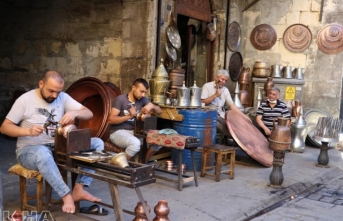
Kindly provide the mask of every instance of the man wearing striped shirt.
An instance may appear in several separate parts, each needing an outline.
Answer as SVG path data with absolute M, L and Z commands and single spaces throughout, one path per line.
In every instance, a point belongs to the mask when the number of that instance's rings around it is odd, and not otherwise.
M 258 129 L 267 137 L 270 135 L 273 128 L 273 119 L 280 117 L 290 118 L 291 117 L 287 106 L 285 103 L 279 100 L 280 95 L 280 91 L 278 88 L 274 87 L 269 91 L 268 95 L 268 99 L 267 100 L 262 102 L 258 109 L 256 113 L 256 121 Z

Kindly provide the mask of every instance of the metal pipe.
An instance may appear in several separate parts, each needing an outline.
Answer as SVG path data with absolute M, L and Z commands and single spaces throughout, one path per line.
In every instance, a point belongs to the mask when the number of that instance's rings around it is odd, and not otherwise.
M 156 42 L 156 50 L 155 65 L 156 69 L 157 67 L 160 63 L 160 57 L 161 51 L 160 53 L 161 35 L 161 16 L 162 0 L 158 0 L 157 13 L 157 25 Z
M 224 48 L 224 63 L 223 68 L 226 69 L 227 69 L 226 63 L 227 59 L 227 37 L 228 39 L 227 33 L 229 24 L 230 14 L 230 0 L 228 0 L 227 3 L 226 18 L 225 33 L 224 37 L 225 35 Z

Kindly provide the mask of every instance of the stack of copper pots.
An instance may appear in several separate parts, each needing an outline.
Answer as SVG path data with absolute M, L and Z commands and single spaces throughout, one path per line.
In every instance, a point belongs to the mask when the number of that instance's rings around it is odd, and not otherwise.
M 178 88 L 182 87 L 183 83 L 183 82 L 185 79 L 185 70 L 178 66 L 169 73 L 169 76 L 170 84 L 168 97 L 174 98 L 176 97 L 176 93 Z
M 251 106 L 251 103 L 249 94 L 248 90 L 249 86 L 249 76 L 250 68 L 247 68 L 243 67 L 239 76 L 238 82 L 240 86 L 238 95 L 242 105 L 246 108 Z
M 172 171 L 174 168 L 173 161 L 172 160 L 169 160 L 165 161 L 165 170 L 170 171 Z

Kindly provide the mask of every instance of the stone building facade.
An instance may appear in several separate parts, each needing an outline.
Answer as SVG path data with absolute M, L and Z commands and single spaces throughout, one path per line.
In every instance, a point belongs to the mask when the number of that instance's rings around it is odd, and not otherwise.
M 121 88 L 122 92 L 128 92 L 134 79 L 140 77 L 149 79 L 160 58 L 166 58 L 165 43 L 167 39 L 164 31 L 168 25 L 171 11 L 177 14 L 177 0 L 75 0 L 71 1 L 63 0 L 14 0 L 0 2 L 0 119 L 3 120 L 12 103 L 15 90 L 28 90 L 36 87 L 41 76 L 46 70 L 53 69 L 62 72 L 66 79 L 66 88 L 80 78 L 91 76 L 106 82 L 112 82 Z M 245 11 L 246 6 L 253 1 L 228 0 L 210 0 L 212 17 L 217 18 L 217 39 L 210 43 L 213 50 L 204 52 L 213 54 L 213 65 L 210 70 L 213 74 L 219 68 L 227 68 L 233 51 L 228 50 L 226 42 L 228 24 L 234 21 L 239 23 L 242 31 L 240 44 L 237 50 L 243 55 L 243 66 L 252 68 L 255 60 L 264 60 L 272 64 L 279 62 L 305 68 L 305 82 L 302 102 L 305 110 L 314 108 L 323 110 L 335 116 L 339 116 L 342 87 L 342 53 L 329 55 L 319 51 L 316 42 L 316 35 L 321 28 L 328 24 L 334 23 L 343 24 L 342 12 L 343 8 L 342 0 L 325 0 L 321 14 L 321 0 L 284 0 L 278 1 L 260 0 Z M 312 33 L 312 40 L 310 46 L 303 53 L 292 53 L 283 46 L 283 34 L 288 26 L 298 23 L 308 26 Z M 263 23 L 272 25 L 278 34 L 276 43 L 270 50 L 262 51 L 254 49 L 249 39 L 250 33 L 255 26 Z M 227 85 L 233 95 L 235 82 L 229 81 Z M 200 65 L 196 72 L 205 72 Z M 176 60 L 176 65 L 182 61 Z

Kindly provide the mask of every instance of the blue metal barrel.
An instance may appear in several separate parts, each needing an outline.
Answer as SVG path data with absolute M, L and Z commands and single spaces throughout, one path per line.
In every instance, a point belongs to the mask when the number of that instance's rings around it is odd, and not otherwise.
M 216 128 L 217 114 L 217 110 L 199 109 L 184 109 L 177 111 L 184 116 L 184 120 L 180 122 L 173 122 L 173 129 L 177 131 L 178 133 L 183 135 L 196 137 L 200 139 L 200 147 L 205 147 L 214 145 L 216 140 Z M 191 157 L 191 152 L 186 149 L 182 151 L 182 163 L 186 165 L 186 170 L 193 170 L 192 162 Z M 197 172 L 201 170 L 202 155 L 202 151 L 195 151 L 194 154 L 196 168 Z M 174 163 L 174 167 L 178 165 L 178 151 L 173 149 L 172 152 L 172 159 Z M 210 166 L 213 163 L 211 159 L 214 157 L 210 157 L 212 158 L 206 162 L 210 162 Z

